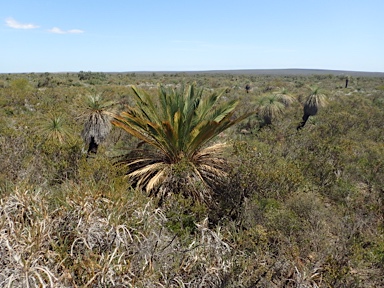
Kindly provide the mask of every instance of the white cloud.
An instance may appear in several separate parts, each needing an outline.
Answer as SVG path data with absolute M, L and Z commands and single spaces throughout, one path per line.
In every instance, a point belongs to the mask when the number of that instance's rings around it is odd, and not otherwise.
M 16 29 L 35 29 L 41 27 L 33 24 L 29 24 L 21 23 L 10 17 L 5 20 L 7 26 Z M 63 30 L 57 27 L 53 27 L 53 28 L 48 30 L 49 32 L 57 34 L 79 34 L 84 33 L 84 31 L 79 29 L 77 29 Z
M 72 30 L 68 30 L 67 33 L 74 34 L 79 34 L 84 33 L 84 31 L 79 29 L 70 29 Z
M 60 29 L 61 28 L 53 27 L 52 29 L 48 30 L 49 32 L 57 34 L 65 34 L 66 32 Z
M 53 27 L 53 28 L 48 30 L 49 32 L 57 34 L 77 34 L 84 33 L 84 31 L 79 29 L 63 30 L 57 27 Z
M 12 18 L 7 18 L 5 21 L 7 26 L 15 29 L 34 29 L 39 27 L 39 26 L 32 24 L 26 24 L 20 23 Z

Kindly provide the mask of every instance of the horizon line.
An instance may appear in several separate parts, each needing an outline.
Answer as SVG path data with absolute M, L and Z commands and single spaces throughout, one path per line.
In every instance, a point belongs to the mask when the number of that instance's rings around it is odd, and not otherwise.
M 293 75 L 292 72 L 307 72 L 303 74 L 309 73 L 314 74 L 321 74 L 348 73 L 381 74 L 384 76 L 384 72 L 376 71 L 352 70 L 329 69 L 315 68 L 254 68 L 247 68 L 245 69 L 220 69 L 198 70 L 136 70 L 114 71 L 90 70 L 68 71 L 59 71 L 51 72 L 53 71 L 23 72 L 0 72 L 0 74 L 28 74 L 35 73 L 39 74 L 50 73 L 54 74 L 73 73 L 85 72 L 102 73 L 142 73 L 193 73 L 217 73 L 238 74 L 242 72 L 247 72 L 243 74 L 262 74 L 268 72 L 278 71 L 282 72 L 290 72 L 292 73 L 287 73 Z

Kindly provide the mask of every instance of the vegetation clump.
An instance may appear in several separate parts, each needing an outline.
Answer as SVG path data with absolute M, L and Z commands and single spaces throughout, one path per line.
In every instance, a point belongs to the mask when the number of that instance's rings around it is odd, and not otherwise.
M 106 140 L 106 138 L 110 132 L 111 128 L 111 115 L 109 114 L 107 109 L 115 103 L 111 102 L 107 102 L 103 101 L 100 94 L 94 96 L 92 95 L 88 96 L 88 99 L 83 116 L 85 119 L 84 127 L 81 133 L 81 135 L 84 141 L 88 146 L 88 155 L 97 153 L 99 145 Z
M 218 73 L 82 73 L 0 74 L 0 287 L 383 287 L 384 263 L 384 145 L 384 78 L 355 76 L 344 89 L 345 75 L 249 75 Z M 264 104 L 280 106 L 282 113 L 264 119 L 261 108 Z M 99 149 L 87 158 L 92 136 Z M 297 132 L 297 120 L 304 115 L 306 120 Z M 309 93 L 307 86 L 322 87 Z M 86 103 L 83 95 L 92 95 Z M 244 90 L 247 83 L 252 89 Z
M 199 89 L 192 85 L 174 89 L 167 89 L 161 85 L 158 89 L 158 99 L 142 90 L 132 87 L 136 101 L 136 107 L 129 107 L 119 115 L 115 115 L 112 123 L 155 149 L 136 149 L 121 158 L 120 163 L 125 165 L 128 169 L 127 174 L 133 184 L 144 190 L 151 195 L 155 195 L 163 199 L 169 193 L 183 193 L 198 201 L 208 203 L 212 201 L 212 194 L 216 187 L 220 187 L 227 174 L 227 166 L 225 160 L 218 156 L 225 145 L 218 143 L 209 146 L 205 145 L 219 134 L 245 118 L 247 114 L 238 117 L 234 115 L 238 101 L 219 102 L 225 90 L 205 95 L 203 89 Z
M 304 105 L 304 113 L 302 118 L 302 122 L 300 124 L 297 128 L 298 130 L 304 127 L 310 116 L 315 116 L 317 113 L 319 108 L 325 106 L 326 104 L 326 98 L 325 94 L 321 93 L 319 87 L 315 87 L 311 89 L 311 93 L 309 94 L 305 100 Z

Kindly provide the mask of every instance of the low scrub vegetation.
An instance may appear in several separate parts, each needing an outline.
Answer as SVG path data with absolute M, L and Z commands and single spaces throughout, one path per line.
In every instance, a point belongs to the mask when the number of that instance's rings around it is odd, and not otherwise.
M 384 261 L 384 78 L 350 77 L 347 89 L 344 77 L 329 75 L 294 76 L 166 73 L 106 73 L 82 72 L 65 74 L 1 74 L 0 82 L 0 287 L 384 287 Z

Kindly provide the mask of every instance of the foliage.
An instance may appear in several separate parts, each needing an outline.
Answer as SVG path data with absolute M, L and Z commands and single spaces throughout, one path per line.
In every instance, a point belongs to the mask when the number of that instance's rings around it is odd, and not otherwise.
M 247 114 L 238 117 L 234 116 L 237 100 L 220 103 L 219 100 L 225 91 L 215 92 L 206 96 L 203 89 L 199 89 L 192 85 L 178 89 L 167 89 L 161 85 L 158 89 L 158 101 L 154 101 L 151 95 L 132 86 L 136 99 L 136 107 L 127 107 L 127 111 L 123 112 L 119 115 L 115 115 L 112 123 L 155 149 L 137 149 L 122 158 L 119 162 L 128 168 L 127 175 L 133 184 L 144 189 L 150 194 L 157 195 L 162 199 L 168 195 L 178 191 L 182 191 L 196 200 L 209 203 L 212 197 L 210 190 L 219 187 L 226 176 L 226 161 L 218 155 L 225 145 L 217 143 L 207 147 L 206 144 L 221 133 L 248 116 Z
M 107 76 L 105 73 L 99 72 L 94 72 L 90 71 L 84 72 L 86 71 L 80 71 L 77 76 L 78 76 L 79 80 L 83 81 L 86 80 L 90 81 L 90 84 L 95 84 L 99 82 L 100 81 L 106 80 Z
M 289 104 L 293 102 L 293 98 L 289 96 L 284 91 L 280 93 L 269 94 L 261 96 L 257 101 L 256 105 L 258 114 L 264 121 L 263 125 L 268 125 L 272 124 L 272 120 L 276 119 L 282 116 L 284 112 L 284 110 Z
M 112 73 L 97 79 L 79 80 L 77 73 L 0 74 L 0 287 L 341 287 L 383 287 L 384 261 L 384 180 L 382 173 L 384 166 L 384 118 L 383 93 L 384 79 L 379 77 L 353 77 L 345 89 L 345 75 L 271 75 L 211 73 Z M 298 101 L 293 101 L 274 125 L 243 134 L 232 126 L 203 144 L 200 151 L 225 140 L 227 145 L 218 159 L 229 159 L 225 167 L 226 176 L 214 198 L 216 205 L 211 208 L 182 195 L 187 194 L 188 188 L 201 189 L 198 180 L 192 188 L 183 181 L 191 176 L 190 162 L 183 160 L 171 167 L 177 192 L 161 207 L 139 189 L 133 189 L 111 157 L 117 155 L 123 147 L 138 157 L 160 157 L 158 148 L 144 143 L 121 129 L 112 129 L 103 142 L 102 152 L 89 159 L 83 150 L 81 133 L 85 119 L 78 116 L 91 114 L 82 94 L 102 95 L 103 103 L 113 102 L 119 105 L 104 108 L 122 109 L 123 104 L 138 110 L 135 91 L 130 88 L 133 84 L 159 106 L 157 83 L 170 90 L 181 91 L 180 83 L 190 84 L 195 82 L 204 87 L 203 98 L 217 91 L 215 87 L 228 87 L 218 100 L 218 107 L 232 101 L 240 101 L 231 121 L 250 110 L 255 111 L 254 100 L 264 95 L 287 91 L 304 104 L 310 86 L 321 87 L 321 93 L 327 95 L 327 103 L 315 117 L 311 117 L 305 129 L 296 130 L 296 121 L 304 114 Z M 247 83 L 252 87 L 248 94 L 244 88 Z
M 71 132 L 68 127 L 66 127 L 65 121 L 63 117 L 64 116 L 50 115 L 49 118 L 42 120 L 42 122 L 40 128 L 39 133 L 42 134 L 45 139 L 45 141 L 52 142 L 60 144 L 63 144 L 71 140 L 72 136 Z

